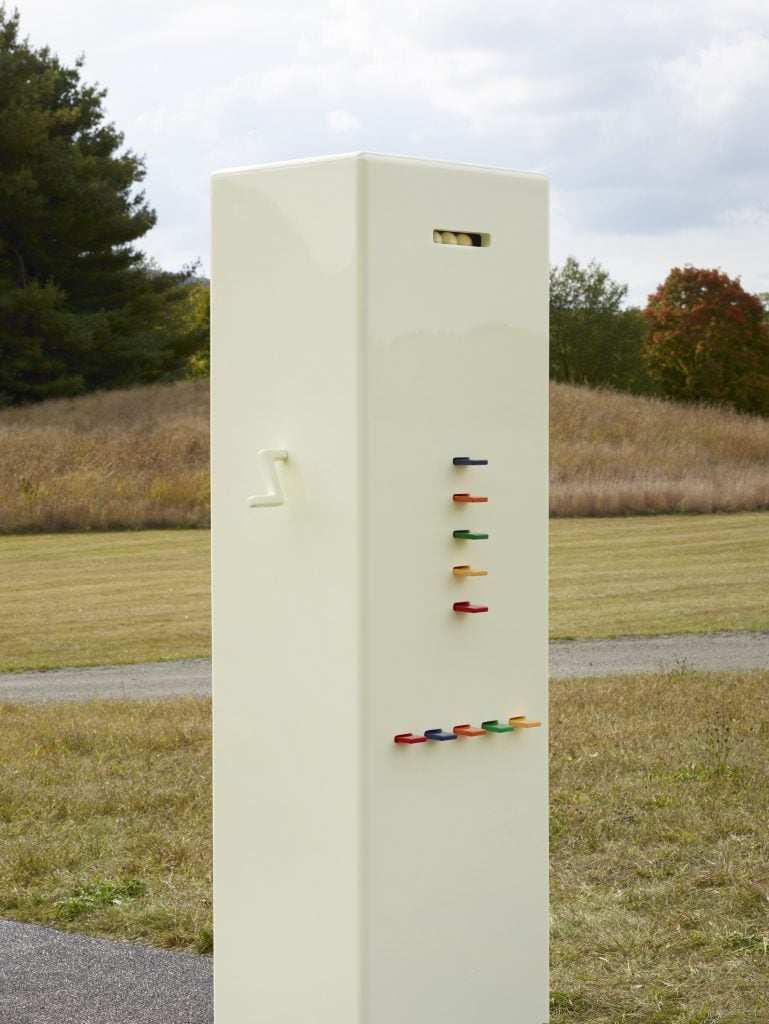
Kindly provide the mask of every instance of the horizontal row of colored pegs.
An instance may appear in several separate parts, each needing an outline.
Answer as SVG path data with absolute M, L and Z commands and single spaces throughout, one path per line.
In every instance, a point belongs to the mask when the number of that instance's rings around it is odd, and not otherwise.
M 475 727 L 467 723 L 456 726 L 449 732 L 439 728 L 426 730 L 423 734 L 404 733 L 395 735 L 394 740 L 395 744 L 405 744 L 410 745 L 434 741 L 444 741 L 455 740 L 459 737 L 472 737 L 485 735 L 491 733 L 503 733 L 512 732 L 519 728 L 532 728 L 541 726 L 541 722 L 529 720 L 524 716 L 515 716 L 508 719 L 507 724 L 496 720 L 490 720 L 482 722 L 481 727 Z

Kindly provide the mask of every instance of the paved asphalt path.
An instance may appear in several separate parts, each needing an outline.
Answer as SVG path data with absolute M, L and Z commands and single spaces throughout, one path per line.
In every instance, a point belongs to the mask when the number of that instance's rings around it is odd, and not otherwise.
M 78 936 L 30 925 L 0 920 L 0 1024 L 213 1024 L 211 959 Z M 550 644 L 550 678 L 693 669 L 744 669 L 769 667 L 769 631 L 750 633 L 727 633 L 588 641 L 559 641 Z M 8 674 L 0 674 L 0 702 L 67 702 L 87 700 L 96 697 L 114 699 L 152 699 L 211 695 L 211 663 L 203 659 L 194 661 Z
M 126 943 L 98 940 L 30 925 L 0 920 L 0 1023 L 5 1024 L 210 1024 L 213 1020 L 212 958 L 149 949 Z

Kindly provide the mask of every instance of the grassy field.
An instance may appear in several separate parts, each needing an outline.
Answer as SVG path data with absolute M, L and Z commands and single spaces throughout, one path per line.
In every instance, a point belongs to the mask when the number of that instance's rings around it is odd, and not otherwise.
M 0 836 L 0 916 L 48 925 L 91 935 L 125 939 L 165 947 L 209 953 L 211 946 L 210 701 L 190 700 L 166 702 L 100 703 L 57 706 L 0 706 Z
M 769 513 L 744 513 L 730 515 L 637 517 L 609 519 L 551 520 L 550 632 L 553 638 L 663 634 L 661 633 L 769 629 Z
M 769 1017 L 769 768 L 769 672 L 702 674 L 683 669 L 664 675 L 553 682 L 551 692 L 552 1023 L 557 1024 L 763 1024 Z M 209 744 L 209 702 L 188 701 L 1 708 L 3 741 L 0 751 L 0 915 L 99 936 L 115 936 L 154 945 L 207 952 L 211 947 Z
M 209 524 L 209 430 L 208 381 L 151 386 L 49 401 L 38 405 L 0 410 L 0 533 L 88 530 L 205 527 Z M 551 384 L 551 513 L 556 516 L 597 516 L 670 512 L 703 512 L 769 509 L 769 420 L 726 411 L 559 384 Z
M 99 533 L 0 537 L 0 669 L 9 670 L 136 662 L 201 657 L 210 655 L 210 538 L 207 531 L 152 531 L 136 533 Z
M 209 534 L 205 530 L 0 537 L 0 671 L 206 657 L 210 655 Z M 551 520 L 551 635 L 560 638 L 769 628 L 769 513 L 747 513 L 730 515 Z
M 769 817 L 769 672 L 709 675 L 682 671 L 664 676 L 554 682 L 551 691 L 552 1024 L 762 1024 L 769 1019 Z

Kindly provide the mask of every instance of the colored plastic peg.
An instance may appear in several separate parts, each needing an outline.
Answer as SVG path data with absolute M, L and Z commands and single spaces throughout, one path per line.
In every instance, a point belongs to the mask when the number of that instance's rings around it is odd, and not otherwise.
M 473 727 L 469 724 L 462 724 L 454 727 L 453 731 L 457 736 L 471 737 L 485 735 L 486 729 Z
M 508 724 L 499 723 L 499 720 L 491 720 L 482 722 L 482 727 L 486 732 L 503 733 L 514 731 L 514 727 Z
M 462 601 L 453 603 L 453 609 L 455 612 L 466 613 L 481 613 L 488 612 L 488 607 L 481 605 L 474 605 L 467 601 Z
M 453 501 L 456 503 L 483 503 L 488 502 L 488 497 L 484 496 L 474 496 L 468 493 L 453 493 Z
M 463 577 L 485 576 L 489 574 L 487 570 L 473 569 L 468 565 L 453 566 L 453 575 Z
M 446 732 L 439 728 L 435 729 L 430 729 L 425 731 L 424 735 L 425 739 L 430 740 L 444 741 L 451 740 L 456 740 L 457 736 L 452 732 Z
M 522 716 L 514 716 L 509 719 L 509 724 L 515 728 L 530 728 L 539 727 L 542 725 L 541 721 L 536 721 L 528 720 L 526 716 L 520 715 Z
M 453 464 L 456 466 L 464 466 L 485 465 L 489 464 L 487 459 L 474 459 L 464 456 L 466 457 L 453 457 Z
M 427 742 L 427 737 L 415 735 L 412 733 L 407 733 L 403 734 L 396 734 L 393 741 L 397 744 L 415 744 Z
M 473 540 L 488 539 L 489 535 L 486 533 L 473 532 L 468 529 L 453 530 L 453 538 L 458 539 L 468 539 Z

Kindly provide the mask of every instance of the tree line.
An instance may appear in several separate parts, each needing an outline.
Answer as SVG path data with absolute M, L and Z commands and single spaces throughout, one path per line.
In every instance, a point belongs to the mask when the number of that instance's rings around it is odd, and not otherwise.
M 550 269 L 550 378 L 585 385 L 609 387 L 638 394 L 655 394 L 677 400 L 727 405 L 752 414 L 769 415 L 769 295 L 753 295 L 743 289 L 738 279 L 732 279 L 718 269 L 674 268 L 649 298 L 646 308 L 622 308 L 629 288 L 612 280 L 607 271 L 593 260 L 585 268 L 570 256 L 563 265 Z
M 19 35 L 19 15 L 0 5 L 0 405 L 184 377 L 209 375 L 209 288 L 194 265 L 173 274 L 154 265 L 135 245 L 157 222 L 141 186 L 146 172 L 144 160 L 124 146 L 124 137 L 104 116 L 105 91 L 81 81 L 82 57 L 68 68 L 46 47 L 35 49 Z M 674 268 L 642 309 L 623 307 L 629 290 L 594 260 L 583 267 L 571 256 L 550 272 L 550 375 L 555 380 L 734 406 L 745 411 L 769 416 L 769 330 L 767 326 L 767 296 L 750 295 L 718 269 Z

